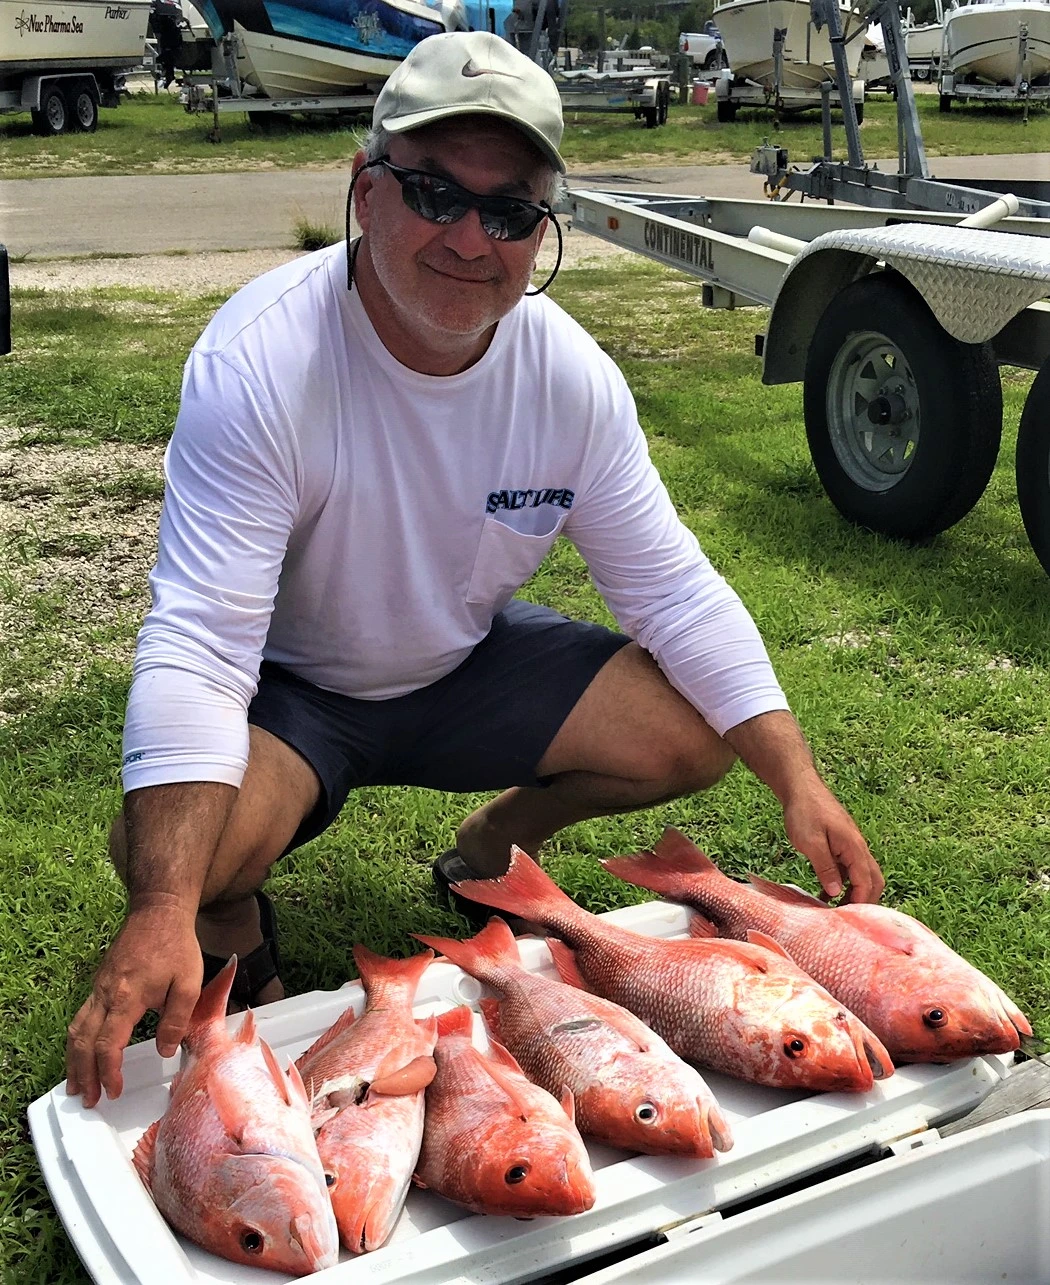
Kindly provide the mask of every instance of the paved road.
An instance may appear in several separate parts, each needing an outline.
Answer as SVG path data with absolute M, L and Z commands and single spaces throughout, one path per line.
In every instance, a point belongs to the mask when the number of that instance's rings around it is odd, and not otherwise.
M 342 223 L 348 174 L 340 170 L 298 170 L 277 172 L 8 180 L 0 182 L 0 236 L 12 254 L 39 257 L 96 254 L 137 254 L 173 251 L 241 250 L 290 246 L 295 222 L 301 217 L 338 226 Z M 696 195 L 761 198 L 760 181 L 742 165 L 591 169 L 570 174 L 570 185 L 578 187 L 630 187 Z M 1050 179 L 1050 153 L 1006 156 L 943 158 L 931 163 L 937 177 Z M 883 169 L 894 170 L 894 162 L 883 162 Z

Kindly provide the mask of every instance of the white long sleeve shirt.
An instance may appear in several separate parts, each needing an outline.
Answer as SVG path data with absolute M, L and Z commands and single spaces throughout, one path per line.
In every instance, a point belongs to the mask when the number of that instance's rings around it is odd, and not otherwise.
M 323 688 L 368 700 L 394 697 L 439 680 L 465 658 L 561 534 L 574 543 L 622 630 L 652 653 L 669 679 L 720 733 L 759 713 L 788 708 L 752 619 L 680 521 L 650 460 L 630 392 L 617 367 L 582 329 L 546 296 L 526 298 L 500 323 L 485 356 L 462 374 L 435 378 L 404 367 L 383 347 L 355 291 L 346 291 L 346 244 L 298 259 L 252 282 L 218 310 L 186 364 L 180 411 L 165 462 L 166 484 L 157 561 L 150 578 L 152 606 L 139 636 L 125 730 L 124 789 L 191 780 L 240 783 L 247 760 L 247 711 L 264 657 Z

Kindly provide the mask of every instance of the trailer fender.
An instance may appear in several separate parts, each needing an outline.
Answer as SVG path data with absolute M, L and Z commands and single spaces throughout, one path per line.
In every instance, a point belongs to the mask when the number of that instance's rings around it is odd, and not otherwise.
M 764 347 L 763 382 L 771 384 L 802 380 L 808 351 L 817 323 L 832 298 L 848 284 L 883 264 L 901 274 L 918 291 L 943 329 L 961 342 L 975 344 L 993 340 L 1009 322 L 1031 304 L 1050 295 L 1050 242 L 1041 237 L 955 226 L 905 223 L 882 228 L 832 231 L 815 238 L 798 255 L 789 268 L 774 303 Z

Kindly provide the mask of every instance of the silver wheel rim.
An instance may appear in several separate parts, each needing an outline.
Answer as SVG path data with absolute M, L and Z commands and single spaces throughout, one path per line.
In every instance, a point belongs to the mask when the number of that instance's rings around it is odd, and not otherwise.
M 899 347 L 878 332 L 859 332 L 848 335 L 834 360 L 829 375 L 826 404 L 830 440 L 840 466 L 852 482 L 868 491 L 882 492 L 894 487 L 910 469 L 920 438 L 920 404 L 914 376 Z
M 86 127 L 91 124 L 93 113 L 93 101 L 89 93 L 85 91 L 78 95 L 76 106 L 78 121 L 81 125 Z
M 65 122 L 65 110 L 61 98 L 57 95 L 53 95 L 48 98 L 46 106 L 46 114 L 49 126 L 55 132 L 61 132 Z

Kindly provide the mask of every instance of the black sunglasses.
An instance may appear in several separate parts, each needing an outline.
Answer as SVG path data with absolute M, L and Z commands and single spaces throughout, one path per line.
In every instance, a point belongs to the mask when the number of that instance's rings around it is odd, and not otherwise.
M 484 231 L 495 240 L 522 241 L 533 233 L 542 220 L 551 216 L 550 207 L 545 203 L 537 203 L 513 197 L 476 194 L 445 178 L 425 171 L 406 168 L 393 164 L 384 156 L 361 167 L 383 166 L 399 183 L 405 205 L 426 221 L 442 224 L 451 224 L 461 219 L 472 209 L 477 211 Z

